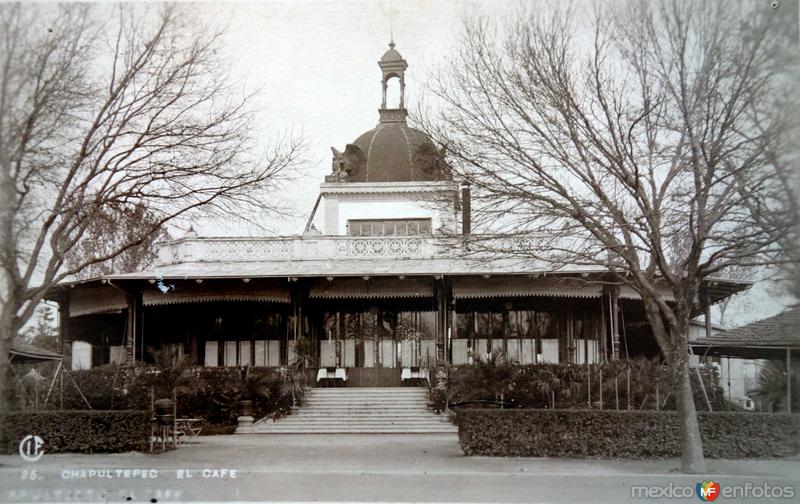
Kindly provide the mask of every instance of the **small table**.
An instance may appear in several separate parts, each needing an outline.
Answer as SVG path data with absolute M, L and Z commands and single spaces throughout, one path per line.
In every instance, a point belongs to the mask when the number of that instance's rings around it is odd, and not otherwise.
M 422 368 L 408 367 L 402 369 L 401 376 L 401 381 L 412 380 L 416 379 L 428 381 L 429 377 L 428 368 Z
M 325 368 L 320 368 L 317 374 L 316 381 L 319 382 L 322 380 L 341 380 L 345 383 L 347 380 L 347 373 L 346 368 L 335 367 L 337 368 L 329 367 Z

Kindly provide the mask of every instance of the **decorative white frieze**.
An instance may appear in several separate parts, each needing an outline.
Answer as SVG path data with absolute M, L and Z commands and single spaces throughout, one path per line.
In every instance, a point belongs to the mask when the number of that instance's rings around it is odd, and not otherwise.
M 292 237 L 277 239 L 244 238 L 240 239 L 190 238 L 159 245 L 159 265 L 163 266 L 187 262 L 253 262 L 328 259 L 351 257 L 415 258 L 442 255 L 437 253 L 433 237 L 412 236 L 402 237 L 359 237 L 332 236 L 328 237 Z
M 337 240 L 336 255 L 348 257 L 372 257 L 376 256 L 395 257 L 419 257 L 423 255 L 423 239 L 419 237 L 386 237 L 382 238 L 356 238 L 344 240 Z
M 159 266 L 196 262 L 216 262 L 220 263 L 318 260 L 333 260 L 351 258 L 397 259 L 408 258 L 452 258 L 460 255 L 478 257 L 512 257 L 527 254 L 544 246 L 544 242 L 534 236 L 498 238 L 473 235 L 465 242 L 462 237 L 450 236 L 422 236 L 353 237 L 347 236 L 298 236 L 275 238 L 206 238 L 191 237 L 159 245 Z
M 240 239 L 242 240 L 206 241 L 199 251 L 199 260 L 222 261 L 230 260 L 239 261 L 260 261 L 289 258 L 292 254 L 291 240 L 255 239 Z

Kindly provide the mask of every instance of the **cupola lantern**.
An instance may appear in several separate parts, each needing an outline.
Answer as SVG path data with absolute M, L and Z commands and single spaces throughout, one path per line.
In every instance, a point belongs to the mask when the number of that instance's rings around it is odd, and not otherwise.
M 407 67 L 407 63 L 396 49 L 393 39 L 389 44 L 389 50 L 385 52 L 378 63 L 382 72 L 382 101 L 379 113 L 381 123 L 392 122 L 400 122 L 405 123 L 407 114 L 404 102 L 404 95 L 405 87 L 404 74 Z M 400 95 L 398 108 L 387 108 L 387 89 L 389 80 L 393 78 L 398 78 L 400 86 Z

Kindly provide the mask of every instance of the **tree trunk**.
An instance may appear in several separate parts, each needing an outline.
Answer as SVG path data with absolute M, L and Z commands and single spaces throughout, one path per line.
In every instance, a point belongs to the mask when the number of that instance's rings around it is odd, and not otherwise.
M 7 313 L 3 313 L 3 317 L 0 317 L 0 412 L 6 412 L 10 410 L 9 393 L 9 375 L 10 369 L 9 352 L 14 333 L 12 322 Z M 6 305 L 5 310 L 10 309 Z
M 677 411 L 680 424 L 681 460 L 681 470 L 685 473 L 705 473 L 705 465 L 702 442 L 689 373 L 689 364 L 686 352 L 679 349 L 675 354 L 673 362 L 673 370 L 675 374 L 675 382 Z
M 8 336 L 8 331 L 4 327 L 0 329 L 0 412 L 5 412 L 9 411 L 10 407 L 8 400 L 8 393 L 7 389 L 8 383 L 8 375 L 10 367 L 9 359 L 10 339 Z M 1 423 L 0 428 L 2 428 Z
M 677 324 L 667 332 L 662 315 L 658 306 L 654 301 L 643 296 L 643 300 L 648 320 L 654 335 L 671 369 L 676 399 L 677 412 L 680 430 L 681 464 L 681 470 L 686 473 L 701 473 L 705 471 L 705 464 L 701 438 L 689 373 L 688 346 L 688 309 L 678 307 Z
M 10 308 L 7 304 L 2 310 L 0 318 L 0 413 L 5 413 L 10 411 L 12 405 L 10 399 L 10 358 L 9 353 L 12 341 L 15 331 L 12 320 L 9 312 Z M 0 433 L 5 432 L 6 415 L 0 414 Z M 21 440 L 15 440 L 14 443 L 18 442 Z

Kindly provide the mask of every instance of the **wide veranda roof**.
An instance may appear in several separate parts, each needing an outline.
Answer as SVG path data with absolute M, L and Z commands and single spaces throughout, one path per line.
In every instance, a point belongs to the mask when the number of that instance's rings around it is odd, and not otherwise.
M 800 350 L 800 305 L 795 305 L 780 314 L 704 338 L 691 343 L 696 354 L 704 354 L 733 356 L 747 358 L 777 358 L 785 356 L 786 350 L 793 351 Z

